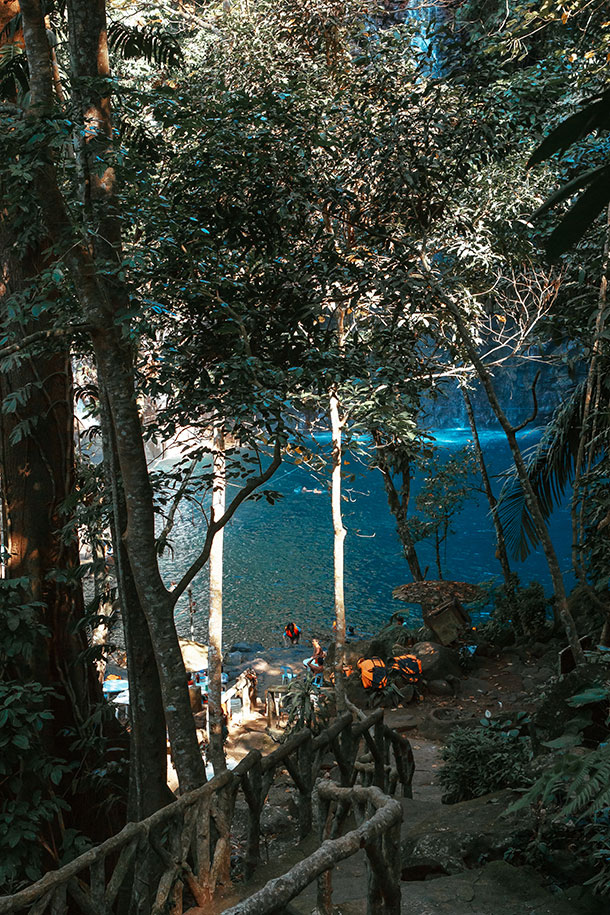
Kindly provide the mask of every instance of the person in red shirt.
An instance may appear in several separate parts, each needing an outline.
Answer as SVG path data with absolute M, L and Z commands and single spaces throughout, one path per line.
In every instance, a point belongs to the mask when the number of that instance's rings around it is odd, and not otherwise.
M 301 629 L 293 622 L 289 622 L 286 626 L 284 632 L 285 642 L 286 644 L 297 645 L 299 641 L 301 633 Z

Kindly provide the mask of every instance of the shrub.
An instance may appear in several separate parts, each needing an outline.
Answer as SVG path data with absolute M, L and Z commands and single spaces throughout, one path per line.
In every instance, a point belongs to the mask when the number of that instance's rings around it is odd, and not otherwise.
M 493 603 L 493 609 L 488 620 L 479 627 L 478 634 L 494 646 L 501 648 L 514 643 L 516 639 L 533 638 L 538 639 L 546 635 L 546 612 L 549 602 L 540 583 L 535 581 L 524 587 L 520 587 L 518 576 L 512 575 L 512 588 L 503 585 L 490 591 L 489 598 Z
M 451 804 L 481 796 L 503 788 L 526 786 L 532 783 L 528 770 L 528 764 L 531 758 L 530 739 L 521 735 L 520 728 L 510 728 L 511 723 L 507 722 L 503 727 L 486 722 L 479 727 L 472 729 L 457 728 L 451 735 L 442 753 L 444 764 L 439 775 L 444 793 L 442 799 L 444 803 Z
M 288 721 L 281 739 L 285 740 L 294 733 L 305 728 L 310 728 L 314 734 L 320 733 L 327 725 L 330 718 L 327 697 L 318 686 L 314 684 L 312 675 L 306 675 L 303 679 L 297 678 L 290 682 L 283 701 L 288 714 Z

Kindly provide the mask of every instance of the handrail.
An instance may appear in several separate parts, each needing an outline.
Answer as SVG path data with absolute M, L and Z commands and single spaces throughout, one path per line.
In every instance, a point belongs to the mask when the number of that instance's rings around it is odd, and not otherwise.
M 54 915 L 67 913 L 66 892 L 70 895 L 78 911 L 86 913 L 111 912 L 134 859 L 145 860 L 152 850 L 161 857 L 165 869 L 154 897 L 149 900 L 142 910 L 160 911 L 169 904 L 176 884 L 187 884 L 198 905 L 205 905 L 217 883 L 230 880 L 230 837 L 237 791 L 241 790 L 248 805 L 248 837 L 246 873 L 251 875 L 259 860 L 260 818 L 264 802 L 277 770 L 286 768 L 298 790 L 299 834 L 302 839 L 310 832 L 312 823 L 312 790 L 325 750 L 331 747 L 340 768 L 342 785 L 349 788 L 359 774 L 391 791 L 400 780 L 405 793 L 409 793 L 413 767 L 410 744 L 383 724 L 383 710 L 377 710 L 364 721 L 353 724 L 351 712 L 346 712 L 316 737 L 304 729 L 264 758 L 258 750 L 251 750 L 233 770 L 224 772 L 141 821 L 127 824 L 121 831 L 57 870 L 48 872 L 38 881 L 12 895 L 0 897 L 0 915 L 7 915 L 31 906 L 32 915 L 42 915 L 50 904 Z M 376 762 L 363 773 L 355 763 L 362 735 Z M 396 768 L 392 770 L 388 763 L 393 748 Z M 112 868 L 106 868 L 106 858 L 113 858 Z M 181 913 L 181 903 L 171 911 Z M 369 732 L 374 727 L 375 739 Z M 402 758 L 404 744 L 406 761 Z
M 327 801 L 357 802 L 361 804 L 371 803 L 375 808 L 373 816 L 351 831 L 336 839 L 327 839 L 308 857 L 299 862 L 284 874 L 271 880 L 261 889 L 235 906 L 225 911 L 223 915 L 266 915 L 286 905 L 316 879 L 339 863 L 374 843 L 390 832 L 393 826 L 402 822 L 403 811 L 400 803 L 384 794 L 376 786 L 343 788 L 327 781 L 317 781 L 316 788 L 318 796 Z M 398 885 L 397 893 L 399 900 L 401 891 Z

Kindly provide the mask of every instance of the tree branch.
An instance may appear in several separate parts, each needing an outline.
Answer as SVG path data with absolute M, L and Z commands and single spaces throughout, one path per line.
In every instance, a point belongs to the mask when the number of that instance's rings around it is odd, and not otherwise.
M 168 513 L 166 523 L 161 533 L 157 539 L 156 547 L 158 555 L 162 555 L 167 543 L 167 541 L 173 527 L 176 513 L 179 505 L 185 493 L 198 460 L 193 460 L 182 483 L 178 489 Z
M 37 331 L 24 337 L 21 341 L 12 344 L 8 344 L 0 349 L 0 359 L 4 358 L 22 350 L 31 345 L 41 342 L 46 342 L 57 337 L 62 337 L 71 332 L 79 330 L 88 331 L 92 328 L 87 324 L 79 324 L 65 327 Z
M 536 374 L 532 384 L 531 393 L 532 391 L 533 405 L 532 412 L 529 417 L 525 419 L 522 423 L 517 426 L 515 426 L 513 430 L 515 433 L 523 429 L 536 418 L 538 410 L 538 405 L 536 391 L 536 386 L 542 371 L 539 369 Z
M 208 529 L 205 542 L 202 551 L 172 591 L 171 596 L 174 606 L 198 572 L 202 569 L 209 557 L 212 541 L 216 532 L 226 525 L 240 505 L 261 485 L 271 478 L 280 465 L 282 457 L 280 441 L 278 437 L 275 442 L 273 459 L 265 471 L 251 479 L 235 496 L 224 513 L 217 521 L 211 520 Z

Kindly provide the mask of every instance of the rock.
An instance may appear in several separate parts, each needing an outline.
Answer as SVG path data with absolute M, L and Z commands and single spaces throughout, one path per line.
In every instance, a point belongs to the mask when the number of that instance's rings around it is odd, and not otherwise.
M 418 722 L 417 718 L 404 709 L 393 709 L 385 713 L 384 720 L 385 724 L 400 733 L 401 732 L 413 729 L 418 726 Z
M 454 691 L 451 685 L 445 680 L 432 680 L 427 683 L 427 688 L 430 694 L 438 696 L 450 696 L 454 695 Z
M 377 637 L 370 642 L 369 651 L 367 656 L 376 656 L 380 657 L 385 661 L 394 654 L 394 645 L 404 646 L 409 640 L 409 630 L 401 624 L 393 624 L 385 627 L 380 632 Z
M 429 876 L 458 873 L 478 864 L 483 856 L 488 860 L 501 858 L 507 849 L 525 846 L 531 837 L 532 825 L 532 814 L 520 811 L 507 817 L 503 815 L 514 799 L 514 794 L 509 791 L 503 791 L 472 800 L 438 808 L 431 808 L 429 817 L 405 832 L 401 848 L 402 880 L 422 880 Z M 405 818 L 408 823 L 408 804 L 405 809 Z
M 420 724 L 419 731 L 423 737 L 444 742 L 452 731 L 458 727 L 472 728 L 480 726 L 480 716 L 470 716 L 467 712 L 453 708 L 433 708 Z
M 405 684 L 399 691 L 402 701 L 402 703 L 407 704 L 413 700 L 415 692 L 414 686 L 410 684 Z
M 358 660 L 362 657 L 366 657 L 371 656 L 369 649 L 370 644 L 368 640 L 359 640 L 357 641 L 352 641 L 345 645 L 345 653 L 346 663 L 355 667 Z M 334 641 L 329 647 L 325 663 L 325 667 L 330 670 L 334 667 L 335 647 Z
M 486 694 L 490 691 L 490 686 L 489 682 L 484 680 L 473 677 L 469 677 L 461 683 L 461 694 L 465 696 L 475 696 L 478 694 Z
M 259 642 L 247 643 L 249 642 L 239 642 L 231 646 L 230 652 L 237 652 L 251 654 L 259 652 L 264 650 L 264 646 Z
M 427 680 L 435 680 L 446 679 L 448 675 L 461 677 L 461 671 L 458 652 L 453 649 L 430 641 L 417 643 L 409 649 L 409 653 L 415 655 L 422 663 L 422 676 Z
M 292 821 L 286 810 L 282 807 L 271 806 L 266 803 L 261 812 L 260 825 L 261 823 L 261 832 L 266 835 L 281 833 L 291 828 Z
M 594 915 L 601 911 L 599 901 L 596 908 L 591 902 L 577 901 L 563 893 L 552 893 L 544 886 L 541 877 L 530 867 L 514 867 L 503 861 L 494 861 L 480 868 L 457 875 L 423 882 L 419 884 L 412 883 L 404 888 L 402 911 L 419 915 Z
M 234 667 L 239 666 L 242 662 L 242 657 L 240 651 L 230 651 L 226 657 L 225 663 L 230 667 Z
M 543 657 L 547 649 L 546 645 L 540 642 L 533 642 L 529 647 L 529 651 L 532 656 L 536 658 L 540 658 Z

